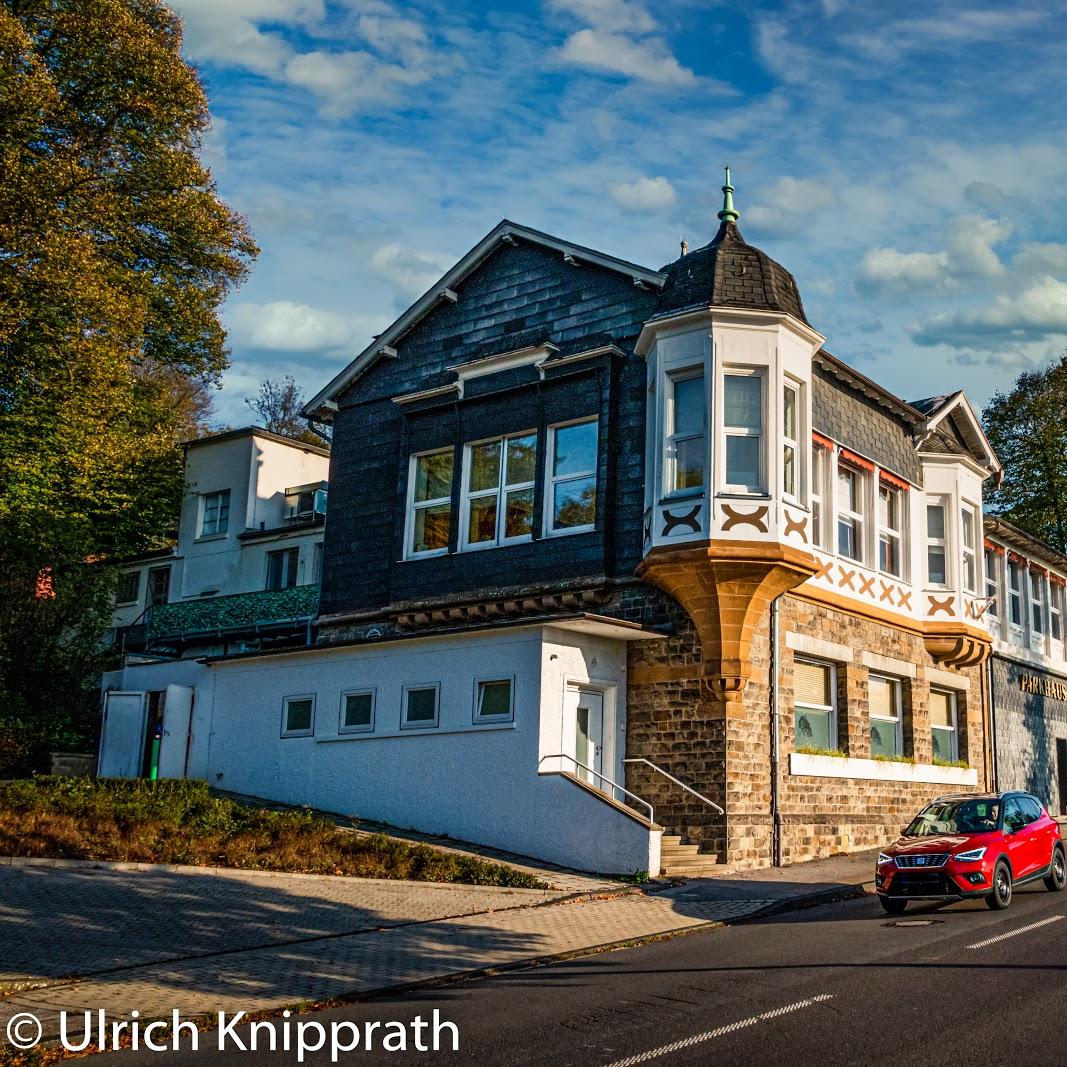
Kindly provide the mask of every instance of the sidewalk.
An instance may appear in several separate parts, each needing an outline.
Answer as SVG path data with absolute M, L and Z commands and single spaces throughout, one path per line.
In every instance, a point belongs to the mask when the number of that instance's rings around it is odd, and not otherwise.
M 89 864 L 74 866 L 13 865 L 0 868 L 0 981 L 0 1031 L 10 1016 L 26 1010 L 41 1018 L 46 1039 L 58 1036 L 58 1012 L 104 1009 L 114 1019 L 137 1009 L 142 1018 L 168 1016 L 176 1008 L 186 1017 L 228 1011 L 261 1012 L 451 979 L 752 917 L 765 912 L 858 892 L 873 872 L 873 854 L 864 853 L 781 870 L 732 874 L 670 886 L 636 887 L 599 882 L 599 892 L 545 891 L 226 871 L 222 878 L 196 870 L 112 870 Z

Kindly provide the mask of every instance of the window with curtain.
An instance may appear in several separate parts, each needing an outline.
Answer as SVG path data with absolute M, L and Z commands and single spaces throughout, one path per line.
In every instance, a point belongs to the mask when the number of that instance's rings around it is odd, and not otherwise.
M 794 696 L 795 748 L 837 749 L 836 701 L 836 666 L 829 663 L 797 659 L 794 664 Z
M 902 685 L 899 679 L 875 675 L 869 677 L 869 707 L 871 750 L 872 756 L 896 757 L 903 754 L 902 707 Z
M 952 691 L 931 689 L 929 703 L 932 739 L 932 750 L 934 759 L 946 762 L 953 762 L 959 759 L 957 720 L 957 694 Z

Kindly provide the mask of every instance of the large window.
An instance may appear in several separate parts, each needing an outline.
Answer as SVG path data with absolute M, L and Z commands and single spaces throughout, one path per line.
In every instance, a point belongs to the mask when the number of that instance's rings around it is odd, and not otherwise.
M 985 595 L 987 601 L 986 612 L 992 619 L 1000 616 L 1000 605 L 999 601 L 1000 583 L 999 556 L 996 552 L 986 549 L 984 557 Z
M 202 498 L 202 508 L 200 536 L 209 536 L 226 533 L 228 529 L 228 520 L 230 505 L 230 489 L 204 494 Z
M 862 563 L 864 559 L 864 526 L 866 477 L 861 471 L 845 464 L 839 464 L 837 480 L 838 488 L 838 554 Z
M 961 516 L 962 586 L 967 592 L 976 593 L 978 589 L 977 580 L 977 533 L 978 527 L 977 510 L 968 505 L 962 507 Z
M 405 686 L 403 698 L 403 715 L 401 723 L 402 728 L 408 729 L 431 728 L 438 726 L 439 716 L 439 701 L 440 689 L 438 684 L 419 686 Z
M 794 668 L 795 749 L 812 748 L 834 750 L 837 746 L 836 713 L 836 670 L 833 664 L 797 659 Z
M 266 589 L 273 591 L 291 588 L 297 585 L 298 571 L 299 551 L 296 547 L 267 553 L 267 568 Z
M 1009 619 L 1011 624 L 1017 627 L 1023 627 L 1023 567 L 1021 563 L 1015 560 L 1009 560 L 1008 566 L 1009 594 Z
M 287 696 L 283 701 L 282 737 L 312 736 L 314 730 L 314 719 L 315 699 L 314 695 Z
M 827 490 L 827 473 L 829 465 L 829 451 L 818 445 L 814 445 L 811 452 L 812 474 L 811 500 L 812 504 L 812 540 L 814 545 L 824 549 L 828 548 L 826 539 L 824 502 Z
M 946 514 L 944 503 L 928 502 L 926 511 L 927 523 L 927 581 L 930 586 L 947 586 L 947 547 L 945 518 Z
M 1029 573 L 1030 585 L 1030 599 L 1032 623 L 1032 633 L 1036 635 L 1043 635 L 1045 631 L 1045 576 L 1039 571 L 1031 569 Z
M 957 693 L 950 691 L 931 688 L 929 704 L 932 740 L 932 753 L 935 761 L 953 762 L 959 759 L 957 718 Z
M 795 500 L 801 497 L 801 481 L 799 440 L 801 417 L 800 386 L 787 380 L 783 386 L 782 410 L 783 436 L 782 482 L 784 495 Z
M 763 383 L 760 373 L 753 371 L 727 373 L 724 377 L 725 486 L 729 490 L 744 492 L 761 492 L 763 488 L 762 466 L 763 434 Z
M 453 475 L 454 450 L 450 447 L 412 457 L 409 528 L 409 551 L 412 555 L 448 552 L 451 522 L 451 494 Z
M 480 547 L 526 540 L 532 536 L 532 526 L 536 456 L 536 434 L 531 432 L 468 445 L 465 478 L 464 546 Z
M 670 377 L 670 406 L 666 457 L 667 461 L 667 492 L 677 493 L 702 489 L 705 483 L 706 443 L 706 391 L 703 370 L 680 372 Z
M 879 569 L 885 573 L 898 577 L 903 574 L 903 535 L 906 498 L 901 489 L 882 482 L 879 486 Z
M 551 427 L 549 438 L 549 464 L 546 491 L 546 532 L 550 534 L 576 532 L 593 529 L 595 524 L 597 479 L 596 474 L 598 455 L 598 421 L 594 419 L 575 423 Z
M 894 758 L 903 755 L 902 707 L 902 685 L 899 679 L 871 674 L 869 681 L 869 706 L 871 751 L 872 755 Z

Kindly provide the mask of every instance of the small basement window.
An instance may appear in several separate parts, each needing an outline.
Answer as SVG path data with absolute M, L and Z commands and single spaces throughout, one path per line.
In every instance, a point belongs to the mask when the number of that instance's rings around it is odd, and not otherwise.
M 422 686 L 407 686 L 404 690 L 402 728 L 411 729 L 433 728 L 439 724 L 439 684 Z
M 475 722 L 493 721 L 494 722 L 513 720 L 513 681 L 510 677 L 503 679 L 485 679 L 476 681 Z
M 375 689 L 345 691 L 341 695 L 339 734 L 373 732 L 376 694 Z
M 283 708 L 282 737 L 312 736 L 314 730 L 314 717 L 315 699 L 314 695 L 299 695 L 285 698 Z

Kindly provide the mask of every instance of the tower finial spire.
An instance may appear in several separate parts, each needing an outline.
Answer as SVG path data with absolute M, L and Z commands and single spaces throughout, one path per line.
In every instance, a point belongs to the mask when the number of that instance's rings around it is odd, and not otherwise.
M 724 222 L 731 222 L 736 223 L 739 218 L 739 213 L 735 210 L 733 202 L 733 194 L 734 190 L 730 178 L 730 169 L 727 164 L 724 169 L 725 171 L 725 183 L 722 188 L 724 196 L 723 207 L 717 217 Z

